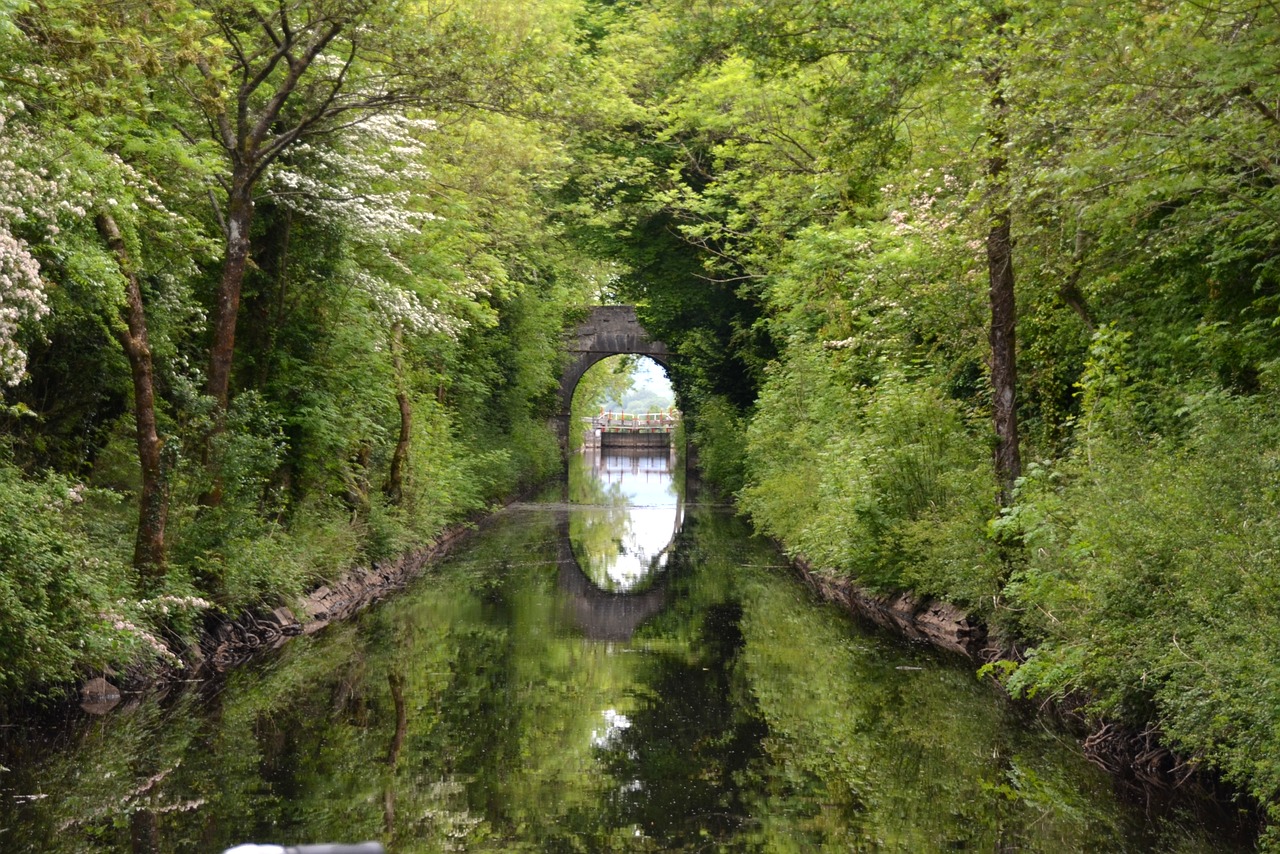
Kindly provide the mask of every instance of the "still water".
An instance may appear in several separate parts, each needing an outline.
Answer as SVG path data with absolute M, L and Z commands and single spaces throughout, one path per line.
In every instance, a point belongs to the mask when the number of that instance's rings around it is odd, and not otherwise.
M 297 639 L 268 661 L 236 671 L 222 681 L 140 703 L 98 719 L 73 714 L 55 724 L 0 730 L 0 852 L 215 852 L 238 842 L 384 841 L 392 854 L 446 851 L 1046 851 L 1239 851 L 1239 844 L 1209 833 L 1187 807 L 1137 805 L 1081 756 L 1075 743 L 1010 708 L 962 662 L 866 629 L 812 598 L 784 569 L 779 554 L 722 507 L 686 493 L 683 475 L 670 454 L 594 452 L 574 457 L 570 480 L 537 501 L 513 506 L 402 595 L 316 636 Z

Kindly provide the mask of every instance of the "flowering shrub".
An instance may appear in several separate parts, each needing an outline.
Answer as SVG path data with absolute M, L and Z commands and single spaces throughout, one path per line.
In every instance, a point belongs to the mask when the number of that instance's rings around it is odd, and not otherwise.
M 55 475 L 40 481 L 24 480 L 14 468 L 0 462 L 0 568 L 0 634 L 0 694 L 17 700 L 28 692 L 71 679 L 83 671 L 125 658 L 137 643 L 128 631 L 99 616 L 107 611 L 114 591 L 121 589 L 124 569 L 100 554 L 70 524 L 72 512 L 83 488 Z
M 57 184 L 49 180 L 45 173 L 21 165 L 34 146 L 33 138 L 8 122 L 8 115 L 21 105 L 0 101 L 0 384 L 14 386 L 23 378 L 27 357 L 17 339 L 21 323 L 39 319 L 48 313 L 48 305 L 40 272 L 40 266 L 26 241 L 13 233 L 18 226 L 32 224 L 33 216 L 30 212 L 46 209 L 45 203 L 56 193 Z

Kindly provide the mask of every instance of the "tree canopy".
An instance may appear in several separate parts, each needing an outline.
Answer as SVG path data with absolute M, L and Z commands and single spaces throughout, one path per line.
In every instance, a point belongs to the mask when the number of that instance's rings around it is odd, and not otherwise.
M 672 380 L 706 475 L 791 552 L 876 589 L 910 589 L 965 605 L 1023 652 L 1005 668 L 1008 687 L 1021 694 L 1085 697 L 1094 711 L 1146 728 L 1275 809 L 1280 790 L 1274 638 L 1280 635 L 1280 259 L 1280 12 L 1270 3 L 812 0 L 603 0 L 410 2 L 406 0 L 174 0 L 156 2 L 0 1 L 0 490 L 22 514 L 21 533 L 0 538 L 0 623 L 15 629 L 0 685 L 24 691 L 147 651 L 152 639 L 191 633 L 199 610 L 276 606 L 352 563 L 405 550 L 490 501 L 559 470 L 561 456 L 545 420 L 554 408 L 561 330 L 593 301 L 635 302 L 649 331 L 673 349 Z M 162 596 L 196 605 L 164 621 L 149 611 Z

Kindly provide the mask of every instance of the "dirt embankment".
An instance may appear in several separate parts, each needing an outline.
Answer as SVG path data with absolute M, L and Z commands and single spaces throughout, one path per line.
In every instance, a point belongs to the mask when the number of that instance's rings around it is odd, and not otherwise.
M 235 618 L 210 620 L 196 643 L 174 653 L 183 666 L 158 661 L 122 672 L 94 677 L 79 685 L 80 708 L 92 714 L 103 714 L 117 707 L 125 697 L 165 687 L 176 682 L 211 677 L 281 646 L 292 637 L 318 632 L 331 623 L 349 618 L 366 607 L 401 590 L 495 514 L 490 513 L 447 528 L 433 544 L 398 557 L 347 570 L 341 577 L 310 592 L 296 608 L 281 607 L 268 611 L 246 611 Z
M 453 536 L 438 542 L 434 546 L 365 567 L 351 568 L 337 580 L 313 590 L 300 604 L 300 614 L 285 606 L 268 612 L 246 612 L 234 620 L 220 623 L 202 637 L 195 657 L 200 668 L 209 673 L 220 673 L 252 658 L 264 650 L 277 648 L 294 636 L 318 632 L 331 623 L 346 619 L 368 606 L 402 589 L 421 574 L 430 563 L 440 557 L 463 532 L 456 532 Z
M 988 648 L 988 633 L 985 626 L 955 606 L 936 600 L 926 599 L 907 592 L 888 594 L 873 593 L 848 579 L 815 570 L 803 559 L 793 562 L 802 578 L 825 599 L 838 603 L 848 611 L 876 624 L 913 640 L 918 640 L 974 659 L 989 660 L 994 652 Z

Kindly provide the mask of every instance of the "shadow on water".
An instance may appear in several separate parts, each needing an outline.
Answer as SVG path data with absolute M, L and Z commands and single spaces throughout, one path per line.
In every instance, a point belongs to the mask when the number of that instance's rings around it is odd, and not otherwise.
M 1238 851 L 1247 841 L 1206 828 L 1202 815 L 1186 805 L 1134 806 L 1118 795 L 1115 782 L 1083 759 L 1076 743 L 1021 716 L 974 678 L 971 666 L 862 628 L 816 600 L 782 569 L 782 557 L 723 508 L 684 495 L 682 474 L 650 457 L 605 459 L 579 458 L 575 475 L 541 501 L 515 506 L 401 596 L 208 687 L 61 724 L 0 728 L 0 851 L 209 852 L 246 840 L 288 843 L 378 838 L 394 853 L 446 851 Z

